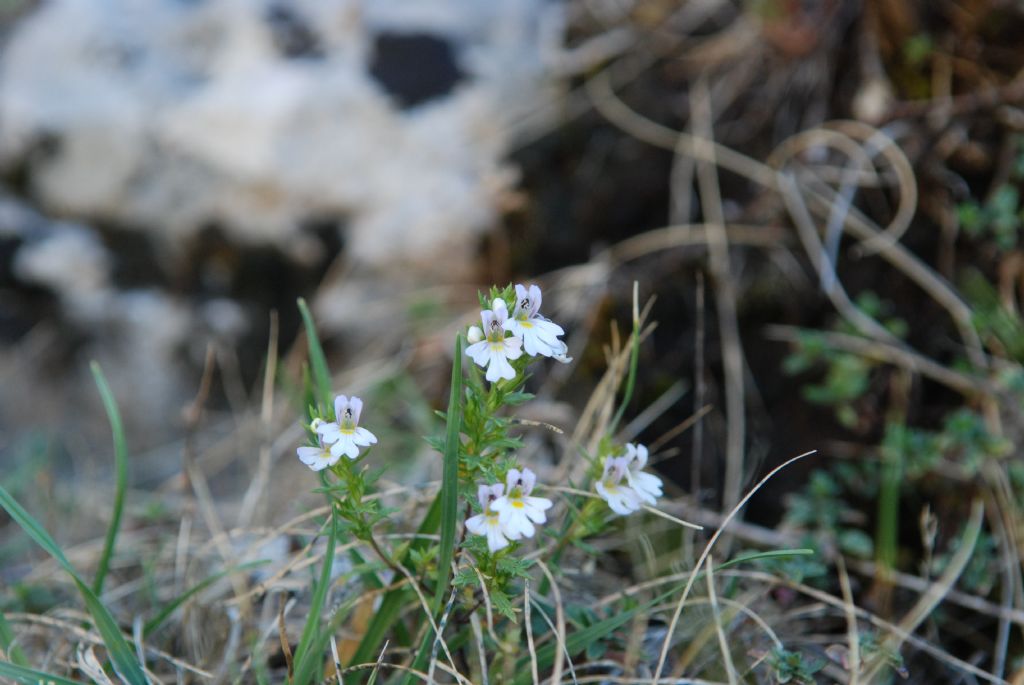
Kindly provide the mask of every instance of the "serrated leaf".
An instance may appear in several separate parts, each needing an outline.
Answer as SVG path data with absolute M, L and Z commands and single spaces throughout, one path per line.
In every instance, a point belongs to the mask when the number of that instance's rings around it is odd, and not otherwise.
M 460 588 L 474 584 L 478 582 L 478 577 L 475 570 L 463 568 L 455 575 L 452 581 L 452 586 Z
M 506 593 L 500 590 L 491 590 L 490 595 L 491 603 L 494 609 L 512 621 L 516 623 L 516 615 L 511 601 Z

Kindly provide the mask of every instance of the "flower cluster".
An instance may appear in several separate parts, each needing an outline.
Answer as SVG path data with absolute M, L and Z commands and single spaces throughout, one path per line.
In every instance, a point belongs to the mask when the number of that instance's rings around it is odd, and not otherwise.
M 466 352 L 476 364 L 487 369 L 485 377 L 492 384 L 500 379 L 513 380 L 516 376 L 516 371 L 509 362 L 520 358 L 524 349 L 530 357 L 543 356 L 553 358 L 564 363 L 572 360 L 566 356 L 567 345 L 558 338 L 565 333 L 560 326 L 540 315 L 542 296 L 540 288 L 536 285 L 524 286 L 518 283 L 515 287 L 516 301 L 511 318 L 505 300 L 499 297 L 494 298 L 490 309 L 481 311 L 482 328 L 472 325 L 466 337 L 471 344 L 466 348 Z
M 478 498 L 483 512 L 466 520 L 466 527 L 472 534 L 486 536 L 489 550 L 493 553 L 508 546 L 510 542 L 532 537 L 536 532 L 535 524 L 546 523 L 545 511 L 552 506 L 552 502 L 545 498 L 530 496 L 537 480 L 535 475 L 528 467 L 521 470 L 513 468 L 508 471 L 505 484 L 498 483 L 493 485 L 481 484 L 478 490 Z
M 363 406 L 362 400 L 354 396 L 337 395 L 334 402 L 336 421 L 328 421 L 315 418 L 310 427 L 317 435 L 317 446 L 302 446 L 297 449 L 298 458 L 316 472 L 334 465 L 344 455 L 351 459 L 359 458 L 359 447 L 367 447 L 377 443 L 376 435 L 358 425 Z
M 523 372 L 528 360 L 512 364 L 523 357 L 549 357 L 568 364 L 567 345 L 559 338 L 565 334 L 561 327 L 540 314 L 542 295 L 539 286 L 516 284 L 514 289 L 508 288 L 504 292 L 492 291 L 490 308 L 481 312 L 482 328 L 474 325 L 468 330 L 466 354 L 478 365 L 486 369 L 485 379 L 491 384 L 489 392 L 477 383 L 468 390 L 470 401 L 485 410 L 470 414 L 473 425 L 464 424 L 463 429 L 477 441 L 463 446 L 468 453 L 488 457 L 487 466 L 464 474 L 468 481 L 483 480 L 477 491 L 481 512 L 465 521 L 467 532 L 485 537 L 490 553 L 505 549 L 513 542 L 534 537 L 536 526 L 547 522 L 546 511 L 553 506 L 549 499 L 531 496 L 537 481 L 534 472 L 502 457 L 505 447 L 496 450 L 491 446 L 501 438 L 482 428 L 501 404 L 505 395 L 525 379 Z M 334 421 L 316 417 L 309 426 L 316 436 L 314 444 L 297 448 L 297 454 L 301 461 L 316 472 L 335 466 L 343 455 L 354 460 L 360 456 L 361 449 L 378 443 L 375 435 L 359 425 L 363 404 L 359 398 L 340 395 L 334 401 Z M 359 499 L 361 478 L 345 470 L 349 495 Z M 500 380 L 513 381 L 500 386 L 496 385 Z
M 595 489 L 616 514 L 627 515 L 642 508 L 644 504 L 655 505 L 658 497 L 662 496 L 662 482 L 659 477 L 642 471 L 648 460 L 648 449 L 642 445 L 626 444 L 624 454 L 616 456 L 609 456 L 605 458 L 602 477 L 595 483 Z

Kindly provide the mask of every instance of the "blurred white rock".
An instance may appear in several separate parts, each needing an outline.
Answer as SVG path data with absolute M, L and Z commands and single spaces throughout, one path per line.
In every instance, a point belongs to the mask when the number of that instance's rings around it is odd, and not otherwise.
M 541 25 L 553 6 L 545 0 L 292 0 L 208 0 L 199 3 L 176 0 L 51 0 L 13 27 L 0 61 L 0 167 L 26 169 L 28 181 L 43 210 L 153 233 L 157 240 L 178 241 L 214 224 L 240 243 L 272 243 L 289 251 L 305 221 L 325 217 L 344 219 L 346 252 L 356 263 L 376 267 L 408 262 L 445 271 L 473 254 L 474 237 L 494 223 L 500 196 L 516 178 L 503 161 L 519 123 L 550 97 L 542 56 L 552 52 L 552 32 Z

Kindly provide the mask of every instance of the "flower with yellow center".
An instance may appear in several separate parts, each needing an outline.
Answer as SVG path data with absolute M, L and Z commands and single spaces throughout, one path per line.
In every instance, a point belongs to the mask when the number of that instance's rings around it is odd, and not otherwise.
M 602 478 L 595 483 L 595 488 L 600 496 L 606 501 L 614 512 L 620 515 L 627 515 L 641 508 L 642 504 L 640 495 L 631 487 L 622 483 L 629 467 L 628 457 L 614 457 L 610 456 L 605 458 Z
M 500 297 L 492 301 L 492 309 L 480 312 L 484 329 L 478 329 L 474 326 L 469 335 L 471 339 L 478 340 L 466 348 L 466 352 L 479 366 L 488 368 L 485 377 L 491 384 L 501 379 L 513 380 L 516 374 L 509 361 L 517 359 L 522 355 L 522 340 L 515 336 L 506 336 L 504 325 L 508 317 L 507 305 Z M 484 337 L 480 340 L 478 336 L 481 332 Z
M 504 487 L 501 483 L 490 485 L 481 484 L 478 489 L 478 499 L 482 508 L 483 512 L 466 520 L 466 529 L 476 535 L 486 536 L 489 551 L 493 553 L 508 546 L 509 542 L 505 534 L 504 529 L 499 520 L 499 514 L 491 508 L 491 504 L 502 496 Z
M 343 454 L 351 459 L 356 459 L 359 455 L 359 447 L 366 447 L 377 443 L 377 439 L 374 434 L 358 425 L 363 405 L 361 399 L 354 396 L 350 398 L 344 395 L 338 395 L 335 399 L 335 406 L 336 422 L 319 422 L 315 428 L 323 443 L 330 445 L 330 452 L 334 457 L 339 457 Z
M 511 540 L 518 540 L 524 537 L 532 537 L 535 533 L 535 524 L 542 524 L 546 522 L 546 516 L 544 512 L 553 505 L 549 499 L 530 496 L 536 482 L 536 476 L 528 467 L 521 471 L 513 468 L 507 472 L 505 495 L 491 503 L 491 509 L 499 514 L 499 521 L 507 537 Z
M 557 338 L 564 334 L 564 329 L 539 314 L 542 298 L 540 287 L 531 284 L 528 288 L 519 283 L 515 287 L 517 300 L 512 316 L 503 323 L 504 328 L 522 339 L 525 351 L 532 356 L 538 355 L 565 359 L 566 345 Z

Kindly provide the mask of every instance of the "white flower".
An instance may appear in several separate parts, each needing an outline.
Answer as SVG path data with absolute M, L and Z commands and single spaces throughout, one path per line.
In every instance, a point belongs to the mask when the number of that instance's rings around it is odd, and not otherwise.
M 595 487 L 598 493 L 609 505 L 614 512 L 621 515 L 627 515 L 641 508 L 641 497 L 632 487 L 622 484 L 622 479 L 627 476 L 629 469 L 629 458 L 625 456 L 619 457 L 608 456 L 605 460 L 602 478 L 596 482 Z
M 506 494 L 491 503 L 491 509 L 499 514 L 499 521 L 506 536 L 511 540 L 518 540 L 524 537 L 533 537 L 535 530 L 534 524 L 542 524 L 546 522 L 545 511 L 553 505 L 549 499 L 529 496 L 536 482 L 536 475 L 528 467 L 522 471 L 513 468 L 508 471 L 506 479 Z
M 321 422 L 315 425 L 314 429 L 320 436 L 323 443 L 330 445 L 330 452 L 335 457 L 339 457 L 343 454 L 352 459 L 356 459 L 359 454 L 359 446 L 369 446 L 377 443 L 377 437 L 366 429 L 358 426 L 360 416 L 363 404 L 359 398 L 354 396 L 349 398 L 344 395 L 338 395 L 335 399 L 335 406 L 336 422 Z
M 323 445 L 318 446 L 301 446 L 297 448 L 297 453 L 300 460 L 314 471 L 320 471 L 332 465 L 338 461 L 339 456 L 332 455 L 328 447 Z
M 566 348 L 564 343 L 557 338 L 565 333 L 562 328 L 539 314 L 542 298 L 541 292 L 538 286 L 530 284 L 529 289 L 518 283 L 515 287 L 517 300 L 512 317 L 503 324 L 505 329 L 522 338 L 525 351 L 532 356 L 540 355 L 549 357 L 564 356 Z
M 493 383 L 502 378 L 510 380 L 514 379 L 516 374 L 509 361 L 517 359 L 522 355 L 522 340 L 514 336 L 506 336 L 504 325 L 508 317 L 506 304 L 502 299 L 497 298 L 493 301 L 491 310 L 482 310 L 481 316 L 485 338 L 467 347 L 466 352 L 480 367 L 487 367 L 486 379 Z
M 478 496 L 483 512 L 466 520 L 466 528 L 473 534 L 486 536 L 489 551 L 493 553 L 508 546 L 509 542 L 505 534 L 504 529 L 499 520 L 499 514 L 491 509 L 491 504 L 503 495 L 503 485 L 499 483 L 492 485 L 481 484 L 478 489 Z
M 552 358 L 557 361 L 563 364 L 568 364 L 573 361 L 573 357 L 567 356 L 568 346 L 562 341 L 558 341 L 558 347 L 552 349 Z
M 470 344 L 474 344 L 479 342 L 484 339 L 484 335 L 482 330 L 479 326 L 473 325 L 468 329 L 467 334 L 467 340 Z
M 627 462 L 626 478 L 630 486 L 642 500 L 651 505 L 655 505 L 657 498 L 662 496 L 662 481 L 659 477 L 642 471 L 648 460 L 648 449 L 642 445 L 626 444 L 626 453 L 625 458 Z

